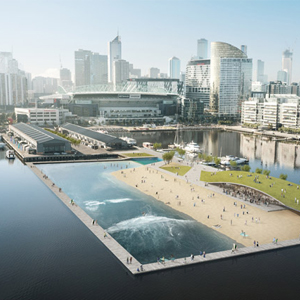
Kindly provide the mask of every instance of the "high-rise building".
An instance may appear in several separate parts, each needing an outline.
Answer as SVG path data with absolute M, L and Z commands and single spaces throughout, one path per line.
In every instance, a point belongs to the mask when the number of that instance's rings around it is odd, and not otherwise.
M 247 45 L 241 45 L 241 49 L 240 47 L 241 51 L 243 51 L 247 56 Z
M 133 66 L 133 64 L 129 64 L 129 78 L 140 78 L 141 76 L 141 69 L 135 69 Z
M 75 51 L 75 86 L 91 85 L 90 84 L 94 85 L 98 84 L 107 83 L 108 70 L 107 69 L 107 55 L 101 55 L 98 53 L 92 52 L 89 50 L 85 50 L 79 49 L 81 50 Z
M 33 78 L 32 82 L 33 88 L 34 93 L 37 94 L 49 94 L 47 95 L 53 94 L 57 92 L 58 84 L 58 80 L 57 78 L 53 78 L 47 77 L 38 76 L 34 78 Z
M 149 69 L 149 77 L 152 78 L 158 78 L 159 72 L 160 74 L 160 69 L 153 67 Z
M 185 97 L 189 99 L 199 99 L 204 103 L 204 107 L 209 107 L 210 91 L 210 61 L 211 60 L 208 59 L 194 60 L 189 61 L 186 68 L 185 79 Z
M 95 85 L 100 84 L 106 84 L 108 81 L 108 59 L 107 55 L 101 55 L 98 53 L 92 53 L 91 60 L 91 65 L 90 69 L 91 75 L 90 73 L 91 79 L 91 84 Z
M 197 42 L 197 58 L 200 59 L 207 59 L 208 57 L 208 41 L 205 39 L 198 39 Z
M 113 80 L 113 62 L 122 59 L 121 50 L 121 39 L 119 35 L 117 35 L 115 39 L 108 43 L 108 82 L 112 82 Z
M 88 50 L 79 49 L 78 51 L 75 51 L 75 84 L 78 88 L 78 86 L 90 85 L 91 82 L 90 73 L 91 60 L 92 52 Z
M 65 68 L 61 68 L 60 71 L 60 83 L 62 87 L 66 89 L 70 89 L 73 85 L 73 83 L 71 79 L 71 71 L 69 69 Z
M 281 81 L 283 83 L 287 83 L 288 79 L 288 75 L 287 71 L 286 71 L 281 70 L 277 72 L 277 81 Z
M 211 67 L 210 96 L 210 107 L 211 111 L 220 115 L 236 116 L 240 114 L 241 101 L 248 99 L 250 95 L 252 76 L 252 59 L 248 59 L 246 54 L 239 49 L 229 44 L 221 42 L 213 42 L 211 45 Z
M 264 62 L 262 60 L 258 60 L 257 63 L 257 81 L 262 83 L 266 83 L 264 81 L 265 78 L 264 77 Z
M 173 79 L 180 79 L 180 61 L 177 57 L 173 57 L 169 59 L 169 77 Z
M 12 53 L 8 52 L 0 52 L 0 105 L 3 106 L 9 105 L 13 106 L 23 104 L 27 101 L 28 86 L 27 85 L 27 78 L 25 72 L 20 70 L 18 66 L 18 61 L 14 59 Z
M 286 81 L 288 85 L 292 82 L 292 61 L 293 53 L 288 49 L 284 51 L 282 55 L 282 70 L 287 72 L 287 81 Z
M 129 62 L 128 62 L 125 60 L 117 60 L 113 62 L 113 77 L 112 75 L 113 83 L 114 85 L 119 84 L 126 81 L 129 77 Z

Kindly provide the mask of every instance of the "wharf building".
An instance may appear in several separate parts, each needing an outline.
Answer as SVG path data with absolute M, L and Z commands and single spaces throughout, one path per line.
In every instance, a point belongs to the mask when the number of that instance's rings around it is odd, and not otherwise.
M 63 154 L 72 153 L 71 143 L 67 140 L 32 124 L 18 123 L 13 125 L 9 125 L 9 132 L 11 137 L 11 141 L 18 146 L 21 150 L 26 151 L 32 154 L 42 155 L 47 154 Z
M 81 140 L 82 143 L 94 149 L 101 148 L 107 148 L 116 149 L 127 148 L 129 147 L 126 141 L 123 140 L 110 135 L 94 131 L 77 125 L 67 123 L 60 126 L 59 130 L 64 133 L 69 135 L 71 137 Z
M 248 59 L 246 54 L 241 50 L 229 44 L 221 42 L 213 42 L 211 45 L 211 57 L 210 70 L 211 74 L 210 87 L 210 108 L 211 112 L 219 116 L 235 117 L 240 116 L 241 102 L 248 99 L 250 97 L 252 76 L 252 59 Z
M 263 99 L 254 98 L 249 100 L 242 103 L 241 124 L 258 124 L 264 126 L 270 126 L 275 129 L 277 129 L 281 126 L 289 128 L 300 128 L 300 97 L 296 95 L 290 94 L 286 95 L 282 94 L 274 94 L 267 98 Z
M 185 97 L 194 101 L 203 102 L 205 108 L 209 108 L 210 94 L 210 59 L 200 59 L 198 60 L 193 60 L 189 61 L 186 68 L 185 81 Z

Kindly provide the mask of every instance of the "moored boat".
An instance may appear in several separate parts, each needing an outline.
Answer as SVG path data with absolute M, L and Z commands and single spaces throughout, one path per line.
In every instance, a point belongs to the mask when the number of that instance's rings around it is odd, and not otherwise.
M 135 147 L 137 143 L 135 139 L 127 137 L 121 137 L 119 138 L 127 142 L 128 146 L 133 147 L 134 145 Z
M 6 158 L 11 159 L 15 159 L 15 157 L 14 150 L 7 150 L 6 153 Z
M 153 143 L 148 142 L 144 142 L 143 145 L 144 148 L 147 148 L 152 149 L 153 147 Z
M 201 151 L 200 146 L 196 143 L 192 141 L 193 142 L 188 143 L 184 149 L 186 151 L 192 153 L 200 153 Z

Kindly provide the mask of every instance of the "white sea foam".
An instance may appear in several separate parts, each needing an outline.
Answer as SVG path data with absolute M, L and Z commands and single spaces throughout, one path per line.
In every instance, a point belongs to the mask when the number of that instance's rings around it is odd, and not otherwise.
M 126 230 L 130 230 L 134 231 L 143 228 L 147 227 L 148 229 L 151 225 L 158 226 L 156 225 L 161 226 L 167 225 L 168 228 L 172 227 L 175 225 L 182 225 L 194 222 L 193 220 L 181 220 L 175 219 L 159 216 L 149 215 L 145 215 L 147 216 L 136 217 L 138 218 L 133 218 L 128 220 L 122 221 L 108 228 L 107 231 L 111 233 L 118 232 Z M 170 233 L 173 237 L 172 229 Z
M 86 201 L 84 202 L 87 207 L 99 206 L 100 205 L 104 205 L 107 203 L 98 201 L 94 200 L 96 201 Z
M 133 201 L 132 200 L 131 198 L 119 198 L 121 199 L 116 199 L 104 200 L 104 202 L 109 203 L 121 203 L 129 201 Z

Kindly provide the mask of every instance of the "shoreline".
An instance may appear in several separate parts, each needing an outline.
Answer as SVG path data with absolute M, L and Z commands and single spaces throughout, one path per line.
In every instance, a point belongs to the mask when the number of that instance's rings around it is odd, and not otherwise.
M 240 244 L 246 247 L 253 246 L 254 240 L 259 242 L 259 244 L 268 244 L 272 242 L 273 238 L 278 238 L 279 241 L 285 241 L 299 238 L 300 229 L 300 220 L 299 215 L 289 210 L 284 210 L 267 212 L 262 209 L 252 206 L 248 203 L 242 200 L 233 198 L 213 191 L 200 185 L 202 182 L 191 184 L 182 176 L 176 176 L 176 174 L 161 171 L 157 166 L 146 165 L 138 168 L 125 170 L 117 171 L 112 173 L 117 179 L 164 203 L 172 208 L 185 214 L 191 217 L 197 221 L 225 235 Z M 247 236 L 242 236 L 243 232 Z

